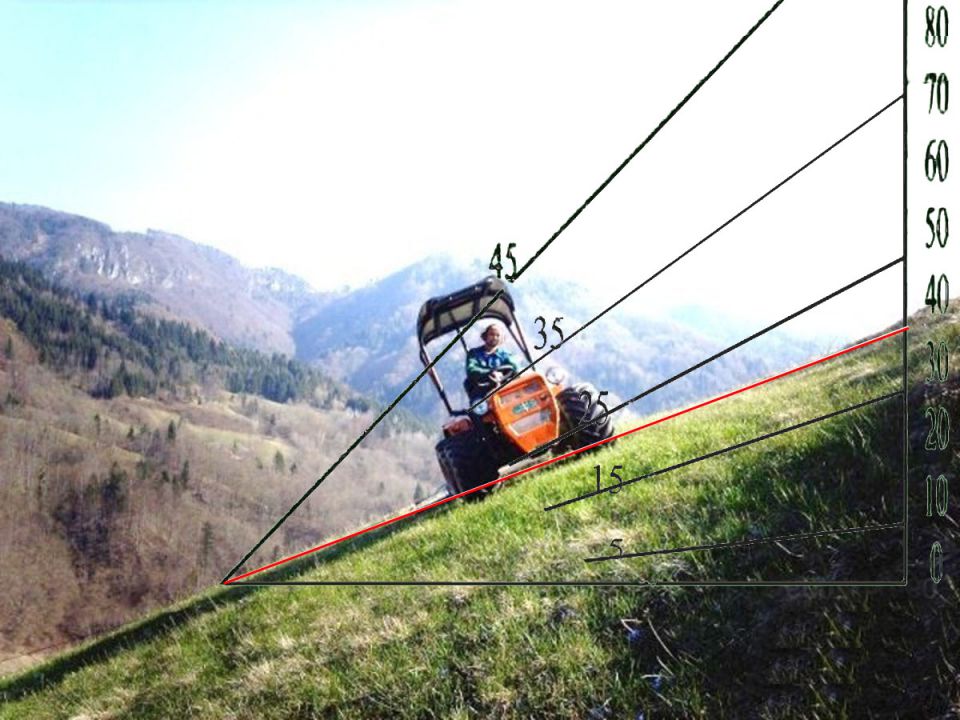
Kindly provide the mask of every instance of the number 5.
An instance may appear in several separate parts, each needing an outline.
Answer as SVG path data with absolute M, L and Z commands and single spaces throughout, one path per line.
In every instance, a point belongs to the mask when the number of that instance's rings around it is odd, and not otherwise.
M 552 329 L 556 332 L 560 339 L 560 343 L 551 345 L 551 349 L 555 349 L 559 347 L 564 341 L 564 336 L 562 331 L 558 325 L 559 321 L 563 319 L 563 315 L 555 318 L 554 323 L 553 321 Z M 546 342 L 546 339 L 543 340 Z

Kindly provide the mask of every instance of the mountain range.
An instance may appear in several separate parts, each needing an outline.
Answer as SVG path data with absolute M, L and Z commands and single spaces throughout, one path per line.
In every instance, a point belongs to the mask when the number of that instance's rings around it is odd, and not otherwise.
M 10 260 L 24 261 L 63 286 L 109 294 L 135 293 L 157 313 L 191 322 L 234 344 L 286 354 L 320 367 L 325 373 L 382 402 L 390 401 L 420 370 L 415 332 L 416 311 L 428 297 L 458 289 L 490 273 L 482 263 L 465 263 L 446 256 L 428 257 L 364 287 L 335 293 L 315 291 L 305 280 L 277 268 L 251 269 L 224 252 L 163 231 L 116 232 L 101 222 L 36 206 L 0 203 L 0 255 Z M 552 355 L 547 364 L 561 364 L 578 380 L 588 380 L 615 397 L 629 397 L 720 350 L 732 333 L 708 309 L 685 308 L 675 321 L 629 314 L 630 300 Z M 810 341 L 757 343 L 724 357 L 650 397 L 636 408 L 639 412 L 656 411 L 736 385 L 814 354 L 818 348 Z M 596 301 L 592 292 L 573 284 L 533 278 L 511 287 L 518 307 L 518 318 L 531 345 L 539 341 L 537 316 L 549 327 L 558 316 L 564 335 L 569 335 L 616 297 Z M 428 383 L 421 383 L 405 401 L 406 408 L 437 418 L 440 405 Z M 463 358 L 454 352 L 437 366 L 446 385 L 459 392 Z

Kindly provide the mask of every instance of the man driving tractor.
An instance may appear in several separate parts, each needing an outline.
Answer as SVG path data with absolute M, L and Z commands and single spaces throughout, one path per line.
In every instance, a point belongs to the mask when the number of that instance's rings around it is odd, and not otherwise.
M 499 325 L 492 323 L 485 328 L 481 335 L 484 344 L 468 350 L 466 364 L 467 379 L 465 384 L 471 404 L 478 401 L 509 377 L 516 375 L 519 370 L 518 364 L 509 352 L 499 347 L 502 342 L 503 335 Z
M 565 373 L 556 366 L 538 371 L 516 316 L 513 298 L 504 282 L 495 277 L 487 277 L 462 289 L 427 299 L 419 310 L 417 321 L 417 336 L 420 358 L 449 416 L 442 428 L 443 437 L 436 445 L 437 458 L 450 494 L 456 494 L 477 489 L 497 478 L 501 470 L 558 441 L 557 447 L 560 452 L 587 447 L 612 438 L 614 429 L 609 413 L 600 399 L 604 393 L 588 383 L 564 384 Z M 475 407 L 456 408 L 444 388 L 427 345 L 455 333 L 478 317 L 497 322 L 486 326 L 482 334 L 483 345 L 470 349 L 459 336 L 467 355 L 464 389 Z M 520 363 L 499 345 L 508 333 L 522 354 Z M 530 365 L 522 377 L 518 364 Z M 473 498 L 489 491 L 488 487 L 478 491 Z M 487 402 L 477 402 L 489 394 Z

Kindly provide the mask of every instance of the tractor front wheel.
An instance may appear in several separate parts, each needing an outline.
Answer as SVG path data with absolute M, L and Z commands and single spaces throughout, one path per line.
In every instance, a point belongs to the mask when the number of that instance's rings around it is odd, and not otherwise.
M 491 481 L 497 477 L 497 471 L 494 463 L 480 437 L 474 432 L 466 432 L 445 438 L 437 444 L 436 449 L 438 460 L 450 493 L 455 494 L 467 491 Z M 469 494 L 467 498 L 476 499 L 488 493 L 489 489 Z
M 564 389 L 556 396 L 563 418 L 561 434 L 580 428 L 565 440 L 565 447 L 572 450 L 581 448 L 613 436 L 614 430 L 612 421 L 599 404 L 599 393 L 595 387 L 586 383 L 580 383 Z

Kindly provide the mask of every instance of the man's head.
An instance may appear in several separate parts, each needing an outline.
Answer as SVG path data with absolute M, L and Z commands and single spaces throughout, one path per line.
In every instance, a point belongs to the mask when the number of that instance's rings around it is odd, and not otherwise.
M 481 335 L 486 350 L 490 352 L 497 348 L 502 343 L 502 333 L 499 325 L 492 323 L 485 328 Z

